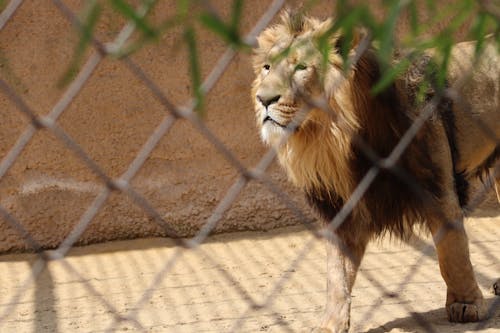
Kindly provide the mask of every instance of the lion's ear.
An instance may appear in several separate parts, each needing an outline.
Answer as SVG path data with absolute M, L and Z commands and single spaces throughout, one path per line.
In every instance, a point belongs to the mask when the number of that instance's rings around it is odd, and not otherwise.
M 362 28 L 355 28 L 347 33 L 343 31 L 339 32 L 335 37 L 336 37 L 333 42 L 334 48 L 339 52 L 349 52 L 356 48 L 367 36 L 368 34 L 366 30 Z
M 311 24 L 314 28 L 314 31 L 317 36 L 326 35 L 331 35 L 333 31 L 333 19 L 329 18 L 323 21 L 319 21 L 311 17 L 310 22 L 311 20 Z
M 332 19 L 328 19 L 324 21 L 319 21 L 313 18 L 309 18 L 309 23 L 313 28 L 313 40 L 319 48 L 326 43 L 330 46 L 334 45 L 339 36 L 339 32 L 334 30 L 333 21 Z
M 368 31 L 364 28 L 356 28 L 353 30 L 353 34 L 352 45 L 351 49 L 356 47 L 363 41 L 368 37 Z
M 321 22 L 313 21 L 316 19 L 310 19 L 313 23 L 315 40 L 321 43 L 327 41 L 332 48 L 336 51 L 339 52 L 343 51 L 348 52 L 355 48 L 363 39 L 366 35 L 366 33 L 363 29 L 355 28 L 347 31 L 341 27 L 337 27 L 334 22 L 334 19 L 331 18 Z
M 299 7 L 300 8 L 293 8 L 295 9 L 287 8 L 281 12 L 281 20 L 284 27 L 286 27 L 288 33 L 294 36 L 299 34 L 303 32 L 305 27 L 306 20 L 303 9 Z

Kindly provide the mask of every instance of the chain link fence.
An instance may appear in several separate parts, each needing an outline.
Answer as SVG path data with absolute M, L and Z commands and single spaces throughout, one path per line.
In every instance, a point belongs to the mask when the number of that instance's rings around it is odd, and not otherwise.
M 204 81 L 200 80 L 197 59 L 191 59 L 191 76 L 194 98 L 186 104 L 174 103 L 168 94 L 134 58 L 132 53 L 157 36 L 143 20 L 154 5 L 155 1 L 144 1 L 135 9 L 122 1 L 113 1 L 114 6 L 128 21 L 111 42 L 104 42 L 92 33 L 92 9 L 84 22 L 64 1 L 52 0 L 53 7 L 81 33 L 80 46 L 88 42 L 92 51 L 84 50 L 73 58 L 76 65 L 79 57 L 85 61 L 69 70 L 63 81 L 67 82 L 62 95 L 47 115 L 40 116 L 6 77 L 0 77 L 0 90 L 12 108 L 29 119 L 29 124 L 0 161 L 0 180 L 5 177 L 39 131 L 47 131 L 60 143 L 76 155 L 82 165 L 91 170 L 102 186 L 71 231 L 54 250 L 47 250 L 7 207 L 0 206 L 1 221 L 17 232 L 38 257 L 30 263 L 31 274 L 25 279 L 20 279 L 11 294 L 4 298 L 0 316 L 0 324 L 8 325 L 8 318 L 18 311 L 29 289 L 35 287 L 35 294 L 44 292 L 38 284 L 45 278 L 44 287 L 51 286 L 44 273 L 51 262 L 57 262 L 61 271 L 81 280 L 86 293 L 93 295 L 100 305 L 95 309 L 108 313 L 113 319 L 92 331 L 112 332 L 127 329 L 134 331 L 185 331 L 181 325 L 175 327 L 153 326 L 149 317 L 165 315 L 146 311 L 148 303 L 161 294 L 167 299 L 171 297 L 189 298 L 189 288 L 182 294 L 163 287 L 165 280 L 171 277 L 176 266 L 195 273 L 201 267 L 211 267 L 210 274 L 215 274 L 210 283 L 226 286 L 222 290 L 243 303 L 237 306 L 235 317 L 225 320 L 222 327 L 210 322 L 206 328 L 201 326 L 196 330 L 233 332 L 278 330 L 294 332 L 297 328 L 297 322 L 281 313 L 282 307 L 299 308 L 300 304 L 293 303 L 283 305 L 279 295 L 287 288 L 308 289 L 318 283 L 316 274 L 304 273 L 307 279 L 297 284 L 294 277 L 305 263 L 312 265 L 309 270 L 324 272 L 324 264 L 315 258 L 322 240 L 342 225 L 380 173 L 388 169 L 417 193 L 422 193 L 421 185 L 397 168 L 397 161 L 428 119 L 432 117 L 441 100 L 446 97 L 460 104 L 460 98 L 453 89 L 448 88 L 435 95 L 386 159 L 378 156 L 359 137 L 357 143 L 373 164 L 339 212 L 325 230 L 311 223 L 310 212 L 297 203 L 295 197 L 269 176 L 268 170 L 276 159 L 277 151 L 270 148 L 253 168 L 248 168 L 226 144 L 207 126 L 200 114 L 204 102 L 239 52 L 249 45 L 255 45 L 256 38 L 285 6 L 287 1 L 271 1 L 260 19 L 245 37 L 229 35 L 227 42 L 231 45 L 219 59 Z M 110 175 L 58 122 L 104 60 L 115 56 L 118 62 L 128 70 L 162 106 L 165 113 L 125 171 L 118 176 Z M 133 186 L 134 179 L 163 138 L 171 135 L 174 126 L 180 121 L 189 123 L 239 174 L 194 237 L 187 238 L 174 227 L 148 198 Z M 68 257 L 69 251 L 77 251 L 74 246 L 96 218 L 114 193 L 120 193 L 140 209 L 170 237 L 168 257 L 159 259 L 160 263 L 151 270 L 151 277 L 136 295 L 132 295 L 126 310 L 121 309 L 89 280 L 89 276 L 83 273 L 85 266 Z M 255 256 L 256 247 L 259 256 L 266 257 L 265 245 L 257 238 L 246 253 L 217 253 L 210 245 L 210 235 L 237 200 L 244 189 L 254 181 L 274 195 L 274 199 L 289 210 L 307 231 L 306 239 L 291 255 L 287 249 L 277 249 L 291 260 L 267 259 L 282 271 L 277 278 L 269 277 L 266 293 L 257 293 L 240 278 L 246 273 L 245 263 L 266 265 L 257 259 L 244 256 Z M 433 257 L 434 247 L 422 239 L 416 238 L 410 243 L 418 254 L 411 268 L 395 287 L 386 285 L 387 276 L 382 276 L 387 265 L 373 269 L 360 269 L 358 280 L 359 288 L 375 289 L 382 299 L 395 299 L 414 323 L 419 332 L 436 332 L 440 331 L 400 295 L 408 282 L 421 272 L 427 260 L 437 265 Z M 493 189 L 495 177 L 499 177 L 498 165 L 493 160 L 490 172 L 467 205 L 467 210 L 473 211 Z M 0 16 L 0 35 L 3 28 L 16 18 L 15 11 L 25 1 L 13 0 L 5 3 Z M 478 240 L 476 245 L 494 268 L 498 269 L 499 254 Z M 230 255 L 243 264 L 238 274 L 229 270 L 221 262 L 223 255 Z M 490 124 L 478 122 L 485 135 L 498 146 L 500 142 Z M 497 319 L 473 324 L 471 330 L 499 329 Z M 364 323 L 373 320 L 377 304 L 373 305 L 354 320 Z M 355 64 L 371 43 L 369 36 L 360 42 L 355 57 L 349 60 Z M 497 317 L 500 304 L 498 298 L 487 298 L 490 317 Z M 318 100 L 303 95 L 310 108 L 321 108 L 327 113 L 332 111 Z M 272 320 L 274 327 L 258 322 L 252 326 L 249 322 L 260 320 L 255 313 L 263 313 Z M 494 3 L 485 1 L 485 12 L 497 19 L 498 9 Z M 311 303 L 317 306 L 309 310 L 313 317 L 321 312 L 316 303 L 325 296 L 313 294 Z M 215 31 L 229 29 L 206 15 L 207 24 Z M 187 29 L 184 38 L 191 52 L 195 52 L 194 38 Z M 478 279 L 482 284 L 493 283 L 490 277 L 478 272 Z M 208 13 L 214 12 L 210 2 L 200 2 L 199 6 Z M 193 288 L 197 288 L 197 274 L 187 274 L 181 278 L 191 277 Z M 448 232 L 446 228 L 437 233 L 436 242 Z M 494 223 L 490 233 L 494 237 L 498 236 Z M 293 133 L 293 128 L 300 125 L 298 121 L 287 128 Z M 57 326 L 43 328 L 49 331 L 57 331 Z M 185 321 L 197 321 L 194 314 Z M 236 14 L 240 2 L 234 1 Z M 444 310 L 435 315 L 445 317 Z M 497 245 L 499 240 L 492 238 L 491 242 Z M 167 311 L 175 313 L 175 309 L 166 307 Z M 93 318 L 93 309 L 87 309 Z M 151 253 L 144 249 L 145 256 Z M 398 320 L 392 325 L 397 328 Z

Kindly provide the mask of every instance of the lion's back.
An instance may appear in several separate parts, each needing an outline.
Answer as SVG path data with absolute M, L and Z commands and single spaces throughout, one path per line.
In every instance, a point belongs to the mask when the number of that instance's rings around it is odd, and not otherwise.
M 500 58 L 498 50 L 493 42 L 486 42 L 483 52 L 477 61 L 473 60 L 476 47 L 476 42 L 464 42 L 455 45 L 452 51 L 449 72 L 449 81 L 452 87 L 456 89 L 457 94 L 454 105 L 457 146 L 459 158 L 456 166 L 458 171 L 472 172 L 483 165 L 487 159 L 494 159 L 499 152 L 498 141 L 500 137 Z

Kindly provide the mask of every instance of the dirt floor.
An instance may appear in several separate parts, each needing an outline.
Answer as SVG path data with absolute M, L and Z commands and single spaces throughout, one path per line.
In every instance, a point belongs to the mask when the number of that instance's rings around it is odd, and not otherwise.
M 323 245 L 306 231 L 295 227 L 263 233 L 239 233 L 214 236 L 196 250 L 181 250 L 169 239 L 148 239 L 116 242 L 73 249 L 65 261 L 52 261 L 35 282 L 29 282 L 30 267 L 36 267 L 34 255 L 19 254 L 0 257 L 0 332 L 89 332 L 122 331 L 137 332 L 308 332 L 322 312 L 325 295 L 325 255 Z M 500 332 L 500 297 L 495 297 L 489 288 L 494 280 L 500 276 L 500 218 L 483 217 L 470 220 L 467 225 L 471 242 L 470 249 L 479 283 L 493 310 L 492 319 L 481 324 L 451 324 L 447 322 L 444 308 L 445 286 L 440 276 L 434 252 L 427 239 L 403 245 L 385 240 L 371 246 L 364 261 L 353 292 L 352 317 L 352 332 L 376 333 L 381 332 Z M 264 307 L 251 307 L 251 301 Z

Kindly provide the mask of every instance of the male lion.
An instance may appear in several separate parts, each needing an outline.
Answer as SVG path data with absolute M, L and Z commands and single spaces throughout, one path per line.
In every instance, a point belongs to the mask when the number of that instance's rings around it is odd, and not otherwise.
M 453 47 L 445 94 L 428 84 L 423 95 L 420 87 L 432 67 L 431 55 L 426 55 L 413 61 L 409 69 L 384 91 L 376 95 L 371 94 L 371 90 L 381 77 L 380 68 L 372 46 L 360 51 L 355 50 L 366 41 L 357 35 L 350 46 L 354 61 L 349 71 L 344 71 L 339 49 L 344 40 L 339 33 L 330 34 L 328 42 L 330 49 L 327 55 L 319 51 L 322 36 L 333 26 L 330 20 L 323 21 L 284 12 L 281 23 L 267 29 L 259 36 L 254 58 L 255 79 L 252 89 L 258 126 L 263 141 L 277 149 L 279 160 L 292 182 L 304 191 L 310 204 L 325 222 L 331 222 L 352 194 L 379 156 L 379 169 L 370 174 L 376 177 L 342 224 L 330 226 L 334 231 L 327 234 L 327 279 L 328 291 L 326 311 L 320 325 L 320 331 L 348 332 L 352 286 L 368 241 L 387 232 L 403 238 L 409 237 L 414 227 L 420 225 L 431 232 L 436 246 L 440 269 L 447 286 L 446 308 L 449 320 L 455 322 L 479 321 L 486 318 L 487 311 L 470 262 L 467 237 L 463 225 L 463 213 L 470 201 L 468 190 L 469 181 L 481 176 L 497 163 L 500 152 L 500 62 L 496 47 L 488 41 L 480 61 L 473 62 L 475 43 L 460 43 Z M 431 116 L 423 124 L 394 165 L 388 164 L 386 159 L 416 119 L 433 105 Z

